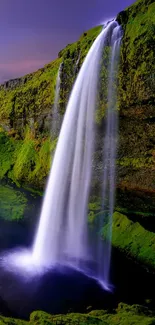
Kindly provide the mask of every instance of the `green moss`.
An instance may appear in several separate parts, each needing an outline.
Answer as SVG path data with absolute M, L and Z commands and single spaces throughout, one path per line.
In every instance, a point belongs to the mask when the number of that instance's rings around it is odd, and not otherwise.
M 95 211 L 95 212 L 101 209 L 101 203 L 99 199 L 97 198 L 94 199 L 94 200 L 89 203 L 88 207 L 90 211 Z
M 40 182 L 42 180 L 42 178 L 46 178 L 47 174 L 49 173 L 51 162 L 56 146 L 57 142 L 57 138 L 52 141 L 50 140 L 52 139 L 48 138 L 46 140 L 42 142 L 41 146 L 38 152 L 38 156 L 36 161 L 36 165 L 33 172 L 32 173 L 31 178 L 33 181 L 36 176 Z
M 9 220 L 15 220 L 23 218 L 24 212 L 26 208 L 27 202 L 27 200 L 24 194 L 19 191 L 18 191 L 7 185 L 3 186 L 4 185 L 0 185 L 0 218 L 3 218 Z
M 125 157 L 117 161 L 118 165 L 127 167 L 129 166 L 130 168 L 130 166 L 138 169 L 144 167 L 151 168 L 154 163 L 154 157 L 153 156 L 149 157 L 145 158 L 146 157 L 138 158 L 131 158 Z
M 97 102 L 97 108 L 95 116 L 95 120 L 98 125 L 102 125 L 101 124 L 105 116 L 106 111 L 107 107 L 108 91 L 108 86 L 109 68 L 110 49 L 110 47 L 108 46 L 106 46 L 102 55 L 101 63 L 100 80 L 98 95 Z
M 85 32 L 81 37 L 79 41 L 80 44 L 81 56 L 80 62 L 82 63 L 86 56 L 89 50 L 96 38 L 99 34 L 101 31 L 103 27 L 104 26 L 99 26 L 95 27 Z
M 52 158 L 57 144 L 57 139 L 51 140 L 51 138 L 49 137 L 40 138 L 36 139 L 30 129 L 27 126 L 24 140 L 15 140 L 14 138 L 10 137 L 4 132 L 0 133 L 0 179 L 6 176 L 15 182 L 18 187 L 22 184 L 31 185 L 31 183 L 33 187 L 42 187 L 49 172 Z
M 22 320 L 10 318 L 7 318 L 0 316 L 0 325 L 25 325 L 30 323 L 27 322 Z
M 101 31 L 102 26 L 98 26 L 84 33 L 77 42 L 68 45 L 64 50 L 60 51 L 58 59 L 50 63 L 43 68 L 32 74 L 28 74 L 22 78 L 10 81 L 0 86 L 0 126 L 8 133 L 1 132 L 5 145 L 0 144 L 0 178 L 7 176 L 19 185 L 39 187 L 41 190 L 44 187 L 49 170 L 51 159 L 52 146 L 55 147 L 56 143 L 51 142 L 49 135 L 51 123 L 52 106 L 54 102 L 54 94 L 57 74 L 60 63 L 62 63 L 59 108 L 62 115 L 64 114 L 70 93 L 78 72 L 86 55 L 95 39 Z M 140 0 L 123 12 L 118 15 L 118 21 L 120 21 L 124 29 L 124 33 L 121 50 L 121 61 L 119 75 L 119 97 L 118 106 L 120 115 L 119 126 L 120 134 L 119 138 L 120 142 L 118 157 L 118 182 L 120 187 L 130 184 L 132 188 L 138 187 L 140 189 L 149 191 L 154 189 L 154 176 L 155 156 L 154 147 L 155 125 L 154 121 L 155 87 L 155 49 L 154 45 L 155 37 L 154 29 L 155 21 L 155 5 L 154 1 L 149 1 Z M 107 85 L 109 57 L 109 46 L 106 46 L 101 62 L 102 66 L 100 77 L 100 84 L 97 101 L 98 105 L 95 116 L 98 134 L 96 138 L 103 138 L 103 121 L 107 107 Z M 97 163 L 101 161 L 101 145 L 97 153 L 95 153 L 98 158 Z M 30 139 L 26 139 L 27 125 L 29 129 Z
M 14 140 L 9 138 L 4 132 L 0 132 L 0 179 L 2 179 L 8 172 L 12 167 L 13 161 L 14 150 L 15 150 Z
M 5 87 L 1 86 L 0 89 L 0 107 L 1 105 L 0 114 L 0 124 L 3 125 L 8 124 L 6 125 L 19 129 L 21 133 L 22 131 L 23 124 L 24 123 L 29 121 L 27 120 L 32 117 L 36 119 L 39 114 L 48 110 L 54 102 L 54 95 L 57 73 L 61 60 L 62 59 L 58 59 L 51 63 L 47 65 L 33 74 L 30 74 L 20 79 L 18 79 L 7 84 Z M 17 123 L 17 119 L 23 119 L 23 122 L 21 125 Z
M 52 141 L 49 137 L 39 142 L 32 138 L 28 138 L 26 137 L 22 144 L 20 148 L 15 151 L 16 160 L 12 170 L 8 177 L 12 178 L 15 181 L 24 181 L 25 184 L 30 184 L 37 185 L 41 184 L 46 178 L 50 170 L 51 160 L 55 150 L 57 142 L 57 138 Z
M 141 226 L 138 222 L 134 222 L 130 220 L 124 215 L 119 213 L 120 212 L 115 212 L 113 216 L 112 239 L 112 245 L 118 248 L 123 251 L 128 255 L 134 258 L 143 264 L 155 268 L 155 237 L 154 233 L 147 230 Z M 106 236 L 106 233 L 108 229 L 108 224 L 103 230 L 103 235 Z
M 153 45 L 155 41 L 155 2 L 152 0 L 139 0 L 118 15 L 117 19 L 122 25 L 124 32 L 121 49 L 121 61 L 119 73 L 119 87 L 118 95 L 120 120 L 119 121 L 119 141 L 118 164 L 118 182 L 120 190 L 125 188 L 133 190 L 136 196 L 136 191 L 143 193 L 145 203 L 149 193 L 152 193 L 152 205 L 148 198 L 150 207 L 153 206 L 154 199 L 153 195 L 154 191 L 154 174 L 155 164 L 154 149 L 155 125 L 154 121 L 155 113 L 154 107 L 155 105 L 155 48 Z M 143 204 L 141 201 L 140 206 L 133 209 L 143 210 Z M 129 205 L 133 206 L 132 199 Z
M 62 61 L 60 99 L 60 113 L 64 114 L 69 95 L 77 74 L 86 55 L 95 39 L 100 32 L 102 27 L 100 26 L 92 29 L 83 34 L 79 40 L 73 44 L 69 45 L 59 53 L 59 58 L 48 64 L 43 68 L 31 74 L 29 74 L 19 79 L 11 80 L 0 86 L 0 179 L 6 176 L 13 180 L 18 185 L 43 188 L 49 171 L 52 157 L 57 143 L 57 139 L 51 141 L 50 136 L 51 119 L 52 107 L 54 102 L 55 90 L 57 75 L 60 64 Z
M 120 86 L 120 105 L 122 110 L 126 109 L 132 105 L 138 104 L 141 105 L 147 102 L 154 102 L 155 98 L 154 92 L 155 82 L 155 66 L 154 64 L 155 50 L 153 45 L 155 41 L 155 5 L 154 1 L 140 0 L 136 2 L 125 11 L 118 15 L 118 21 L 122 23 L 124 30 L 123 44 L 121 52 Z
M 33 312 L 30 316 L 30 320 L 29 322 L 8 318 L 0 317 L 0 324 L 17 325 L 31 324 L 36 325 L 41 325 L 64 324 L 87 325 L 85 324 L 100 325 L 155 325 L 155 319 L 151 311 L 144 307 L 139 305 L 134 305 L 130 306 L 123 303 L 119 303 L 117 310 L 113 310 L 113 313 L 108 313 L 108 311 L 102 310 L 96 310 L 86 314 L 74 313 L 63 315 L 50 315 L 45 312 L 41 311 L 37 311 Z
M 136 305 L 130 306 L 123 303 L 120 303 L 114 314 L 108 315 L 103 316 L 107 321 L 109 325 L 134 325 L 152 325 L 155 323 L 155 319 L 150 311 L 146 308 L 139 305 Z
M 66 57 L 70 58 L 69 57 L 75 60 L 76 60 L 79 54 L 79 50 L 80 52 L 80 63 L 82 63 L 90 48 L 94 41 L 101 31 L 103 27 L 101 26 L 97 26 L 83 33 L 77 42 L 70 44 L 63 50 L 59 52 L 59 57 L 68 58 Z
M 35 324 L 43 324 L 45 323 L 43 322 L 48 322 L 44 324 L 49 324 L 61 323 L 61 322 L 66 324 L 69 323 L 74 324 L 76 325 L 78 323 L 79 325 L 90 324 L 101 324 L 101 320 L 100 319 L 89 315 L 83 314 L 75 314 L 73 313 L 65 315 L 50 315 L 44 312 L 39 311 L 31 313 L 30 322 L 32 322 Z M 107 325 L 107 323 L 103 322 L 102 323 L 103 325 Z
M 34 169 L 36 158 L 35 144 L 33 140 L 33 139 L 30 138 L 26 136 L 24 142 L 22 142 L 20 147 L 17 148 L 14 154 L 16 158 L 13 169 L 13 176 L 15 179 L 20 181 L 23 178 L 28 181 L 31 176 L 31 173 Z
M 62 86 L 60 89 L 60 110 L 62 114 L 64 114 L 71 90 L 81 66 L 91 46 L 98 35 L 101 32 L 102 26 L 98 26 L 84 33 L 76 43 L 70 44 L 63 50 L 59 53 L 59 56 L 62 57 L 63 67 L 62 65 L 61 82 Z
M 88 217 L 88 221 L 90 225 L 93 224 L 94 224 L 95 220 L 101 212 L 101 201 L 100 199 L 96 197 L 92 197 L 90 203 L 88 205 L 88 212 L 89 210 Z

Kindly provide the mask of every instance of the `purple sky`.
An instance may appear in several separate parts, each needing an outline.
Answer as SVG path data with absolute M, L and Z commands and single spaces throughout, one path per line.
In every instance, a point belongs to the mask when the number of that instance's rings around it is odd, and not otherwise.
M 103 22 L 107 19 L 112 18 L 120 11 L 136 1 L 132 0 L 50 0 L 0 0 L 0 42 L 1 46 L 0 51 L 0 83 L 11 78 L 15 78 L 36 70 L 45 64 L 57 57 L 57 53 L 69 43 L 76 41 L 83 32 L 88 29 Z

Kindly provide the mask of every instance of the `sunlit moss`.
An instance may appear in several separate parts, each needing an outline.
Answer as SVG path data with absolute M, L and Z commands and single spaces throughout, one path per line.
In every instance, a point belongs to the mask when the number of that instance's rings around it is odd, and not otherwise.
M 116 211 L 113 215 L 112 239 L 112 245 L 118 248 L 122 251 L 134 258 L 143 264 L 148 265 L 153 268 L 155 267 L 155 234 L 152 232 L 147 230 L 143 227 L 137 222 L 133 222 L 124 215 Z M 107 236 L 106 235 L 108 229 L 108 225 L 106 225 L 103 230 L 103 236 Z
M 34 137 L 29 128 L 27 128 L 27 132 L 25 136 L 24 140 L 16 140 L 10 137 L 5 133 L 0 133 L 0 143 L 3 145 L 0 145 L 0 180 L 5 176 L 7 176 L 15 182 L 18 186 L 22 184 L 29 185 L 31 184 L 35 187 L 41 188 L 49 172 L 52 158 L 57 144 L 57 139 L 52 140 L 48 137 L 37 139 Z

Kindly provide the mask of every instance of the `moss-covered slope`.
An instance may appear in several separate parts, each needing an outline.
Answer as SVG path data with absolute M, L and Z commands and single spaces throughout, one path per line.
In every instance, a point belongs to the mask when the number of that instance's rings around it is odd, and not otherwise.
M 112 245 L 118 248 L 125 253 L 125 255 L 133 258 L 140 263 L 154 270 L 155 268 L 155 233 L 148 230 L 143 227 L 139 222 L 133 221 L 126 216 L 116 211 L 113 216 L 112 239 Z M 108 224 L 103 230 L 103 234 L 105 237 L 108 228 Z
M 75 314 L 59 315 L 53 316 L 41 311 L 36 311 L 31 314 L 29 322 L 25 321 L 8 318 L 3 318 L 5 317 L 0 316 L 0 324 L 3 325 L 7 324 L 8 325 L 27 325 L 25 324 L 42 325 L 62 324 L 67 325 L 67 324 L 80 325 L 84 325 L 88 324 L 97 325 L 97 324 L 102 325 L 155 325 L 155 318 L 153 314 L 146 308 L 138 305 L 129 306 L 120 302 L 117 309 L 112 312 L 114 313 L 108 313 L 107 311 L 101 310 L 92 311 L 87 314 Z
M 60 112 L 63 119 L 63 116 L 71 89 L 80 67 L 86 55 L 95 39 L 101 30 L 101 27 L 96 27 L 82 35 L 80 39 L 76 43 L 69 45 L 59 53 L 59 58 L 36 72 L 25 76 L 19 79 L 11 80 L 0 86 L 0 179 L 7 177 L 11 179 L 17 184 L 30 184 L 35 187 L 43 188 L 49 171 L 51 160 L 51 155 L 54 151 L 56 145 L 57 139 L 51 140 L 50 134 L 51 134 L 52 107 L 54 103 L 54 95 L 58 70 L 61 62 L 62 63 L 61 74 L 60 101 Z
M 49 134 L 49 130 L 51 125 L 52 105 L 54 104 L 54 97 L 57 75 L 60 64 L 62 62 L 61 81 L 60 104 L 63 111 L 64 112 L 70 91 L 78 71 L 83 61 L 93 42 L 101 30 L 101 27 L 96 27 L 82 35 L 80 39 L 76 43 L 68 45 L 65 49 L 60 52 L 58 59 L 48 64 L 43 68 L 35 72 L 18 79 L 11 80 L 0 86 L 0 125 L 6 130 L 11 132 L 12 136 L 16 136 L 16 138 L 25 136 L 24 132 L 26 125 L 29 125 L 35 136 L 39 136 L 40 133 Z

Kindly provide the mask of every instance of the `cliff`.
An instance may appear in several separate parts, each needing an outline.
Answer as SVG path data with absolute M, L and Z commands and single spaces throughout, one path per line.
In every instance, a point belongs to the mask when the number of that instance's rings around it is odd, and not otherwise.
M 154 219 L 155 213 L 155 1 L 151 1 L 139 0 L 124 11 L 118 14 L 117 19 L 122 26 L 124 32 L 121 49 L 121 58 L 119 74 L 118 104 L 119 114 L 119 147 L 117 163 L 117 191 L 115 211 L 113 218 L 112 244 L 123 252 L 128 256 L 136 258 L 135 260 L 147 267 L 154 270 L 154 239 L 155 223 Z M 100 201 L 95 198 L 89 206 L 90 210 L 89 217 L 91 223 L 99 215 L 101 208 Z M 105 228 L 102 235 L 107 233 Z M 98 148 L 98 157 L 101 151 Z M 102 116 L 104 119 L 104 111 Z
M 152 240 L 153 233 L 147 229 L 148 223 L 153 230 L 155 224 L 152 217 L 155 212 L 155 0 L 139 0 L 124 11 L 118 14 L 117 19 L 122 26 L 124 34 L 122 39 L 118 94 L 119 124 L 119 147 L 117 163 L 117 187 L 116 210 L 127 214 L 128 219 L 122 215 L 116 215 L 115 219 L 122 219 L 120 228 L 114 224 L 113 234 L 113 244 L 121 249 L 127 250 L 123 243 L 124 239 L 119 239 L 119 234 L 125 231 L 123 219 L 128 230 L 128 224 L 134 227 L 130 219 L 139 222 L 141 234 Z M 57 59 L 36 72 L 15 80 L 11 80 L 0 86 L 0 179 L 7 177 L 18 185 L 29 185 L 43 190 L 49 171 L 51 160 L 57 142 L 56 138 L 51 141 L 50 130 L 52 118 L 52 108 L 54 101 L 54 94 L 58 69 L 62 62 L 60 93 L 60 112 L 62 119 L 71 89 L 82 63 L 94 40 L 100 32 L 102 27 L 100 26 L 85 32 L 76 43 L 70 44 L 60 52 Z M 96 117 L 97 128 L 95 157 L 98 163 L 96 168 L 92 192 L 92 203 L 93 209 L 90 208 L 91 215 L 95 215 L 99 208 L 96 201 L 99 191 L 98 185 L 102 169 L 102 163 L 100 158 L 102 154 L 102 141 L 106 100 L 102 97 L 105 93 L 106 73 L 103 68 L 101 76 L 101 101 Z M 135 249 L 130 246 L 130 254 L 138 256 Z M 146 250 L 144 256 L 148 255 Z M 152 260 L 152 254 L 149 259 Z M 135 241 L 135 237 L 131 238 Z
M 155 197 L 155 108 L 155 30 L 155 1 L 151 0 L 139 0 L 125 11 L 120 13 L 117 18 L 122 25 L 124 30 L 124 34 L 121 52 L 121 61 L 119 77 L 119 99 L 120 121 L 120 134 L 119 167 L 118 187 L 129 191 L 129 196 L 134 193 L 132 201 L 135 202 L 135 195 L 139 196 L 139 208 L 141 205 L 143 211 L 145 210 L 154 212 L 155 206 L 153 205 L 151 211 L 151 206 Z M 148 205 L 145 199 L 148 198 Z M 143 191 L 144 195 L 141 194 Z
M 58 59 L 34 73 L 25 76 L 19 79 L 11 80 L 0 86 L 0 175 L 0 179 L 7 177 L 14 181 L 17 184 L 27 184 L 42 189 L 46 181 L 50 166 L 51 161 L 51 157 L 56 145 L 57 139 L 51 140 L 50 134 L 51 132 L 52 110 L 53 105 L 57 74 L 60 63 L 62 63 L 60 96 L 60 112 L 63 119 L 63 116 L 71 89 L 80 67 L 86 55 L 95 39 L 103 27 L 96 27 L 89 31 L 84 33 L 76 43 L 69 45 L 59 53 Z

